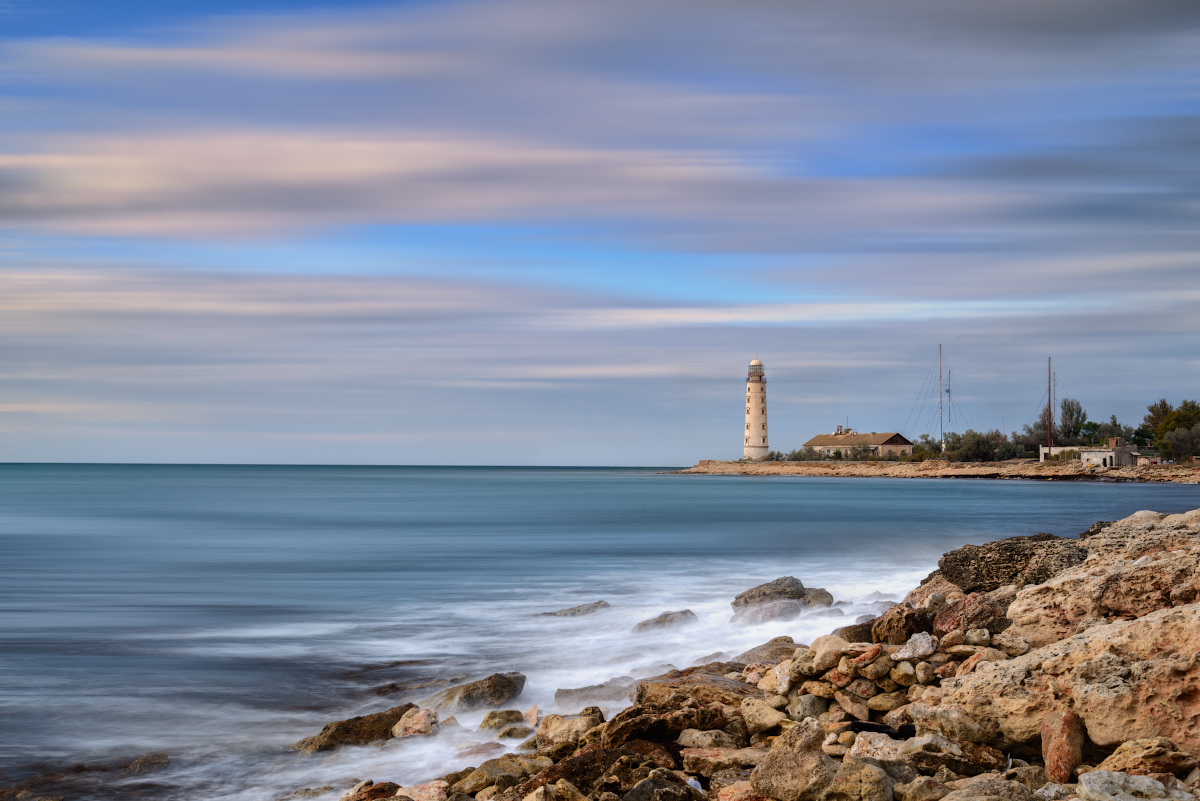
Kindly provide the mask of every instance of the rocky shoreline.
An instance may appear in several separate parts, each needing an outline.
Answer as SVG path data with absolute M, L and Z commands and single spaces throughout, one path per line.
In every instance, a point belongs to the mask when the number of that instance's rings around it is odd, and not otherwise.
M 455 716 L 486 711 L 471 746 L 472 766 L 404 786 L 383 777 L 296 790 L 285 798 L 435 801 L 958 801 L 966 799 L 1120 801 L 1137 798 L 1194 801 L 1200 790 L 1200 509 L 1172 516 L 1146 511 L 1115 522 L 1098 522 L 1076 540 L 1041 534 L 961 548 L 945 554 L 934 571 L 901 601 L 804 644 L 782 635 L 734 657 L 716 654 L 706 663 L 645 678 L 618 677 L 591 687 L 558 689 L 555 713 L 520 708 L 526 676 L 508 672 L 448 687 L 425 699 L 329 724 L 290 747 L 300 759 L 326 758 L 344 749 L 393 747 L 400 761 L 408 742 L 432 742 L 463 731 Z M 792 620 L 835 603 L 831 593 L 785 576 L 740 594 L 730 603 L 735 621 L 745 625 Z M 691 611 L 680 609 L 637 624 L 642 636 L 695 621 Z M 0 790 L 0 798 L 53 798 L 29 786 Z M 548 614 L 571 617 L 594 613 L 609 606 L 601 601 Z M 167 755 L 153 755 L 145 770 L 166 769 Z
M 950 462 L 938 460 L 919 462 L 752 462 L 704 460 L 694 467 L 672 472 L 678 474 L 735 475 L 758 476 L 778 475 L 791 476 L 885 477 L 894 478 L 959 478 L 1025 480 L 1179 483 L 1200 483 L 1200 465 L 1163 465 L 1109 468 L 1083 465 L 1078 460 L 1059 463 L 1013 462 L 987 463 Z

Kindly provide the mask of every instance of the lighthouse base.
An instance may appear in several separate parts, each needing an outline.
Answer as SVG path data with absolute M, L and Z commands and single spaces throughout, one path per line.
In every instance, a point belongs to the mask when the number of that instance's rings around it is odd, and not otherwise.
M 743 459 L 748 460 L 761 461 L 766 459 L 769 452 L 769 446 L 744 446 Z

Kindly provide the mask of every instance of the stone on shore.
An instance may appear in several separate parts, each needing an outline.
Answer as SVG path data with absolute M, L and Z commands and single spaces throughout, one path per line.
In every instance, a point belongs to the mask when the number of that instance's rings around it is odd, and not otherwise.
M 872 622 L 872 638 L 873 642 L 897 645 L 905 644 L 915 633 L 930 631 L 930 616 L 926 611 L 914 608 L 903 602 L 891 607 Z
M 436 711 L 427 709 L 414 708 L 406 712 L 391 730 L 392 737 L 402 739 L 414 737 L 427 737 L 433 735 L 438 729 L 439 719 Z
M 586 732 L 605 723 L 604 716 L 597 707 L 589 707 L 578 715 L 548 714 L 537 724 L 537 741 L 540 750 L 550 752 L 555 751 L 566 745 L 575 745 Z
M 413 710 L 417 706 L 411 703 L 394 707 L 383 712 L 332 722 L 323 727 L 319 734 L 303 739 L 290 746 L 291 749 L 309 753 L 331 750 L 343 745 L 363 745 L 392 738 L 392 729 L 408 711 Z
M 1131 740 L 1123 743 L 1110 755 L 1097 766 L 1097 770 L 1128 773 L 1134 775 L 1165 774 L 1184 774 L 1196 768 L 1200 761 L 1197 757 L 1180 750 L 1173 741 L 1165 737 L 1156 737 Z
M 422 705 L 444 713 L 453 713 L 498 707 L 520 696 L 524 688 L 526 677 L 517 671 L 503 674 L 498 673 L 477 681 L 443 690 L 425 701 Z
M 160 771 L 168 767 L 170 763 L 169 756 L 165 753 L 153 753 L 135 759 L 126 766 L 124 770 L 125 774 L 138 775 Z
M 1012 537 L 980 545 L 967 545 L 946 553 L 939 561 L 939 569 L 942 577 L 965 593 L 987 593 L 1008 585 L 1041 584 L 1062 572 L 1083 562 L 1089 552 L 1077 541 L 1048 534 L 1038 534 L 1034 536 Z
M 404 796 L 415 801 L 446 801 L 449 784 L 445 781 L 439 780 L 423 784 L 399 788 L 394 797 Z
M 681 750 L 684 771 L 708 778 L 720 770 L 752 768 L 764 760 L 768 752 L 760 748 L 738 748 L 711 747 L 707 748 L 685 748 Z
M 636 684 L 635 703 L 642 706 L 659 707 L 669 706 L 673 697 L 681 696 L 695 698 L 699 704 L 719 703 L 738 708 L 744 698 L 761 695 L 755 687 L 740 680 L 728 678 L 724 674 L 730 672 L 731 663 L 713 663 L 705 666 L 670 671 L 665 674 L 640 681 Z
M 1070 710 L 1056 710 L 1048 713 L 1043 719 L 1040 727 L 1041 749 L 1047 777 L 1049 781 L 1059 784 L 1069 782 L 1076 767 L 1081 764 L 1085 734 L 1082 721 L 1076 713 Z
M 1137 799 L 1163 799 L 1167 801 L 1194 801 L 1194 796 L 1181 790 L 1169 790 L 1160 782 L 1145 776 L 1132 776 L 1123 773 L 1099 770 L 1089 772 L 1080 776 L 1077 792 L 1080 801 L 1133 801 Z
M 604 609 L 611 608 L 610 604 L 603 600 L 598 600 L 594 602 L 551 612 L 541 613 L 537 616 L 574 617 L 591 614 Z
M 790 636 L 785 635 L 774 638 L 763 644 L 750 649 L 736 656 L 729 661 L 733 663 L 751 664 L 756 663 L 777 663 L 793 656 L 796 650 L 802 646 L 794 642 Z
M 837 763 L 821 751 L 821 745 L 826 736 L 824 730 L 817 721 L 809 719 L 794 726 L 775 740 L 766 755 L 751 772 L 751 783 L 755 793 L 781 801 L 817 801 L 831 782 L 838 767 Z
M 644 633 L 650 631 L 666 629 L 675 629 L 694 624 L 698 622 L 698 617 L 690 610 L 686 609 L 678 611 L 664 612 L 654 618 L 640 622 L 633 627 L 633 633 Z
M 965 632 L 976 629 L 984 629 L 993 634 L 1000 633 L 1009 627 L 1013 622 L 1006 617 L 1005 611 L 1000 605 L 985 595 L 977 593 L 970 593 L 960 600 L 948 604 L 933 618 L 932 631 L 938 637 L 952 631 L 961 630 Z
M 578 708 L 587 702 L 628 701 L 636 681 L 633 677 L 621 676 L 609 680 L 601 684 L 578 688 L 564 688 L 555 690 L 555 702 L 561 708 Z
M 832 595 L 822 588 L 805 588 L 801 581 L 789 575 L 758 586 L 739 594 L 731 603 L 734 611 L 734 619 L 741 621 L 746 619 L 747 614 L 751 609 L 769 604 L 789 601 L 798 605 L 797 613 L 806 608 L 831 606 L 833 602 Z

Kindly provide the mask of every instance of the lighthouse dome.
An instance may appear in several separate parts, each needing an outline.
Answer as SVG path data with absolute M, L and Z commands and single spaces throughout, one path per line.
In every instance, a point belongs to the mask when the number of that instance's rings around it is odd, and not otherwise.
M 750 362 L 751 367 L 752 366 L 762 366 L 762 362 L 757 358 L 756 358 Z

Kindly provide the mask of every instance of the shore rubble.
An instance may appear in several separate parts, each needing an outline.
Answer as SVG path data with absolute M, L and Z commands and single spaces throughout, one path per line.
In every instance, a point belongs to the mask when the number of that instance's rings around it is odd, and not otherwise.
M 993 463 L 970 463 L 929 460 L 922 462 L 836 462 L 751 462 L 704 460 L 694 467 L 674 472 L 681 474 L 768 476 L 767 475 L 914 478 L 961 478 L 1027 480 L 1081 480 L 1177 483 L 1200 483 L 1200 465 L 1189 464 L 1118 467 L 1083 466 L 1079 460 L 1056 463 L 1038 463 L 1025 460 Z
M 430 699 L 331 724 L 291 747 L 308 759 L 320 752 L 438 736 L 459 725 L 449 712 L 491 708 L 479 730 L 495 740 L 480 748 L 481 764 L 408 786 L 379 779 L 296 791 L 289 796 L 362 801 L 389 798 L 430 801 L 990 801 L 1162 799 L 1193 801 L 1200 795 L 1200 513 L 1170 515 L 1144 511 L 1117 522 L 1097 522 L 1077 540 L 1039 534 L 953 550 L 903 602 L 804 644 L 782 635 L 733 658 L 639 679 L 618 676 L 603 684 L 555 693 L 559 712 L 515 709 L 526 680 L 520 673 L 499 674 L 443 690 Z M 778 609 L 833 603 L 830 593 L 784 577 L 739 594 L 731 605 L 737 620 L 753 620 L 754 609 L 774 610 L 764 619 L 787 620 Z

